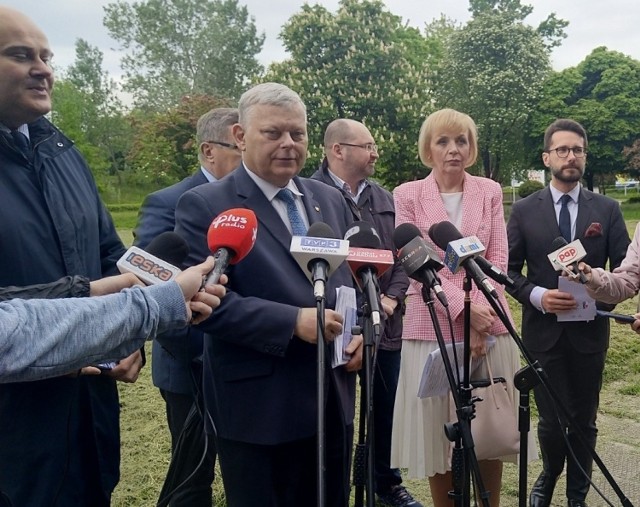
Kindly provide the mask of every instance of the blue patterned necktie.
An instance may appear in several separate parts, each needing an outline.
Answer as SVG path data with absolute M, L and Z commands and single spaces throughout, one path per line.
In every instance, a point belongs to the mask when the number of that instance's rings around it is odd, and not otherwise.
M 31 150 L 29 141 L 27 137 L 21 132 L 17 130 L 12 130 L 11 135 L 17 148 L 28 158 L 29 158 Z
M 564 194 L 561 198 L 561 208 L 559 216 L 559 227 L 561 234 L 568 243 L 570 243 L 572 239 L 571 230 L 571 221 L 570 214 L 568 208 L 568 202 L 572 199 L 568 194 Z
M 304 221 L 298 210 L 294 196 L 290 189 L 284 188 L 279 191 L 276 196 L 277 198 L 285 203 L 287 207 L 287 213 L 291 226 L 293 236 L 305 236 L 307 229 Z

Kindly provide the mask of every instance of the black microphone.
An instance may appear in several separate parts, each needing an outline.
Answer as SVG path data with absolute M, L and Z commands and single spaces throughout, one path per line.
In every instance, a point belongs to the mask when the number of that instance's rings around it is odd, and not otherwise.
M 160 234 L 150 241 L 144 250 L 148 253 L 157 257 L 181 269 L 184 268 L 183 263 L 189 253 L 189 247 L 185 240 L 179 235 L 171 230 Z
M 456 273 L 462 266 L 467 273 L 475 282 L 477 286 L 482 288 L 496 298 L 498 297 L 497 291 L 488 280 L 486 275 L 475 260 L 475 256 L 481 251 L 485 250 L 477 238 L 464 238 L 460 232 L 451 222 L 445 221 L 431 225 L 429 231 L 429 236 L 436 245 L 445 251 L 446 263 L 452 273 Z
M 309 228 L 306 236 L 293 236 L 290 248 L 290 252 L 299 265 L 308 275 L 314 287 L 314 294 L 317 300 L 324 299 L 326 282 L 329 276 L 346 258 L 348 254 L 348 242 L 337 239 L 335 233 L 328 224 L 321 222 L 315 222 Z
M 438 255 L 427 243 L 422 236 L 421 232 L 415 225 L 408 223 L 400 224 L 394 231 L 393 236 L 394 243 L 398 251 L 398 257 L 403 268 L 409 277 L 421 283 L 428 288 L 433 290 L 441 304 L 447 308 L 448 302 L 436 272 L 444 266 Z
M 486 258 L 481 255 L 477 255 L 474 259 L 481 269 L 486 274 L 495 281 L 512 289 L 515 285 L 515 281 L 506 273 L 486 259 Z
M 344 240 L 349 240 L 349 254 L 347 262 L 371 309 L 371 317 L 376 335 L 380 334 L 381 313 L 380 293 L 378 277 L 393 265 L 393 255 L 389 250 L 380 250 L 380 239 L 378 233 L 369 223 L 362 221 L 353 223 L 346 232 Z
M 634 315 L 628 315 L 610 312 L 606 311 L 596 310 L 596 315 L 602 317 L 613 319 L 619 322 L 630 323 L 634 323 L 636 319 Z

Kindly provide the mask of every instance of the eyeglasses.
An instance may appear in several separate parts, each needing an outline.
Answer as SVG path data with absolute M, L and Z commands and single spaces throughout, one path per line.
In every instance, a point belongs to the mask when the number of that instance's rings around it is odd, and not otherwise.
M 378 146 L 374 143 L 359 144 L 343 143 L 339 143 L 337 144 L 344 145 L 354 147 L 358 147 L 364 149 L 369 152 L 373 152 L 377 153 L 378 151 Z
M 218 145 L 226 148 L 233 149 L 238 149 L 238 146 L 235 144 L 211 140 L 212 141 L 205 141 L 209 143 Z
M 547 150 L 548 154 L 554 150 L 559 158 L 567 158 L 571 150 L 576 158 L 581 158 L 585 156 L 587 152 L 584 148 L 580 147 L 575 147 L 571 148 L 564 146 L 553 149 Z

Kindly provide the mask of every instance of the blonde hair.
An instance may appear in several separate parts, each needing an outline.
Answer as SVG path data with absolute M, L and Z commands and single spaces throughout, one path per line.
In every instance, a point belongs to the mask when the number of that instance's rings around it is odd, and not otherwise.
M 431 152 L 430 147 L 432 138 L 436 133 L 444 131 L 450 131 L 459 132 L 467 134 L 470 148 L 470 156 L 466 167 L 472 166 L 476 161 L 478 152 L 477 143 L 477 129 L 475 123 L 471 117 L 466 114 L 457 111 L 453 109 L 441 109 L 429 115 L 422 124 L 419 135 L 418 144 L 418 150 L 421 161 L 426 167 L 431 167 Z

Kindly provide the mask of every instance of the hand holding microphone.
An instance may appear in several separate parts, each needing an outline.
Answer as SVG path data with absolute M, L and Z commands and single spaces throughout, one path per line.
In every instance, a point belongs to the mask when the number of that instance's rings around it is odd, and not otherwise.
M 583 274 L 585 278 L 586 281 L 584 283 L 588 284 L 592 279 L 593 277 L 592 270 L 591 266 L 586 263 L 582 261 L 578 263 L 578 268 L 579 272 Z
M 176 276 L 175 281 L 180 287 L 184 296 L 187 309 L 188 319 L 190 319 L 192 324 L 197 324 L 205 320 L 210 316 L 214 309 L 220 305 L 222 299 L 226 293 L 226 289 L 222 284 L 228 283 L 226 275 L 221 275 L 219 284 L 202 285 L 203 278 L 214 268 L 214 258 L 210 256 L 203 263 L 189 268 L 183 271 Z
M 551 245 L 551 253 L 547 254 L 550 261 L 555 270 L 561 271 L 571 279 L 575 281 L 576 277 L 581 284 L 586 284 L 588 280 L 584 272 L 579 269 L 578 262 L 586 256 L 587 254 L 581 242 L 577 239 L 568 244 L 564 238 L 560 236 L 555 238 Z M 592 271 L 589 266 L 589 273 Z

